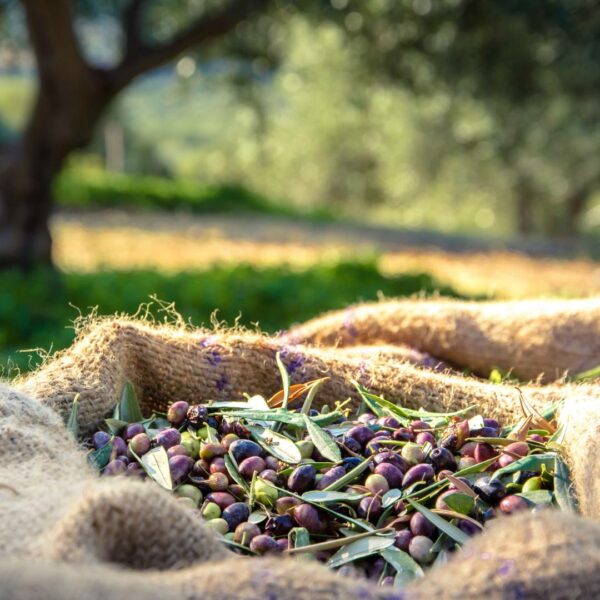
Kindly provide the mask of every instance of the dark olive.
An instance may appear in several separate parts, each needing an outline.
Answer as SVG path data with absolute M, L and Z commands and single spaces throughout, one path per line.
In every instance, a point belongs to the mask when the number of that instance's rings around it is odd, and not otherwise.
M 167 418 L 169 422 L 176 426 L 180 425 L 185 421 L 189 407 L 188 403 L 184 401 L 177 401 L 172 404 L 168 409 Z
M 234 531 L 239 524 L 248 520 L 250 513 L 248 505 L 242 502 L 235 502 L 222 510 L 222 517 L 228 524 L 230 531 Z
M 289 490 L 295 493 L 300 494 L 313 488 L 315 483 L 316 471 L 312 465 L 308 464 L 304 464 L 296 468 L 290 475 L 288 479 L 287 486 Z
M 262 534 L 253 538 L 250 543 L 250 550 L 260 555 L 278 553 L 282 552 L 282 546 L 278 542 L 268 535 Z
M 316 508 L 308 504 L 300 504 L 294 508 L 292 514 L 294 519 L 299 526 L 306 528 L 311 533 L 316 533 L 320 531 L 325 527 Z
M 262 453 L 262 448 L 256 443 L 250 440 L 245 439 L 241 439 L 233 442 L 230 446 L 229 451 L 237 463 L 240 464 L 245 459 L 252 456 L 260 456 Z

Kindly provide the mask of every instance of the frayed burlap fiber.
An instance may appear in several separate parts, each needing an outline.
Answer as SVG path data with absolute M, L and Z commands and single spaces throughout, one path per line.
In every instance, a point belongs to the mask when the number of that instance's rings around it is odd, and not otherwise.
M 195 330 L 117 319 L 88 324 L 72 347 L 49 361 L 36 372 L 0 390 L 0 600 L 12 598 L 106 598 L 267 599 L 470 598 L 600 598 L 600 492 L 600 389 L 596 384 L 574 385 L 552 380 L 600 364 L 599 301 L 529 302 L 475 304 L 437 300 L 391 302 L 360 306 L 321 317 L 276 338 L 246 332 Z M 480 405 L 482 413 L 511 421 L 521 416 L 518 390 L 510 384 L 493 385 L 479 379 L 419 366 L 432 363 L 426 352 L 456 367 L 484 374 L 496 366 L 537 382 L 519 387 L 531 404 L 539 408 L 565 399 L 560 418 L 567 424 L 565 443 L 583 517 L 551 511 L 501 518 L 450 560 L 401 592 L 339 576 L 308 560 L 239 558 L 223 548 L 203 524 L 153 483 L 99 478 L 86 464 L 85 455 L 63 426 L 75 395 L 80 394 L 80 427 L 89 433 L 113 407 L 126 380 L 133 380 L 144 411 L 163 410 L 174 400 L 200 401 L 212 398 L 240 398 L 243 391 L 269 396 L 281 387 L 274 357 L 279 352 L 294 383 L 328 375 L 318 399 L 322 405 L 355 396 L 352 378 L 389 399 L 434 410 Z

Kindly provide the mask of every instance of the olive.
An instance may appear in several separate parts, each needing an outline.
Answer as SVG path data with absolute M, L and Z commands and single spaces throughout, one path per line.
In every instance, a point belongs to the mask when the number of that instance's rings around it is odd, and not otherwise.
M 300 494 L 309 490 L 312 489 L 315 483 L 316 471 L 314 467 L 308 464 L 298 466 L 291 474 L 288 479 L 287 486 L 290 491 Z
M 222 445 L 217 443 L 206 443 L 201 445 L 199 453 L 200 459 L 211 460 L 216 457 L 220 457 L 224 456 L 227 452 L 226 448 Z
M 195 460 L 199 459 L 200 441 L 196 437 L 189 432 L 187 430 L 181 434 L 181 440 L 180 444 L 185 447 L 189 456 Z
M 169 448 L 167 451 L 167 454 L 169 458 L 180 455 L 184 456 L 188 456 L 188 454 L 187 450 L 183 445 L 179 444 Z
M 385 416 L 387 417 L 382 417 L 377 420 L 377 424 L 387 428 L 396 429 L 400 427 L 401 423 L 395 417 L 391 416 Z
M 370 496 L 361 499 L 358 508 L 358 515 L 362 518 L 373 521 L 377 519 L 381 515 L 382 511 L 381 500 L 380 502 L 379 498 Z
M 276 536 L 285 535 L 294 527 L 294 522 L 289 514 L 284 514 L 282 515 L 275 515 L 267 519 L 264 528 L 265 532 Z
M 202 509 L 201 514 L 206 520 L 210 520 L 217 519 L 221 517 L 221 508 L 214 502 L 208 502 Z
M 169 466 L 172 478 L 175 483 L 182 481 L 191 471 L 194 463 L 192 459 L 187 456 L 177 455 L 169 458 Z
M 301 440 L 295 443 L 298 448 L 302 458 L 310 458 L 314 451 L 315 447 L 312 441 L 308 440 Z
M 256 480 L 254 488 L 255 496 L 258 501 L 268 506 L 272 506 L 278 498 L 278 490 L 268 481 L 259 478 Z
M 436 441 L 432 433 L 428 432 L 421 432 L 416 435 L 415 442 L 420 445 L 425 445 L 423 444 L 429 443 L 435 447 Z
M 172 404 L 168 409 L 167 416 L 168 421 L 174 425 L 179 426 L 185 421 L 189 407 L 188 403 L 184 401 L 177 401 Z
M 375 415 L 367 412 L 362 414 L 358 417 L 357 421 L 363 424 L 370 424 L 375 423 L 377 419 Z
M 99 449 L 103 447 L 110 442 L 111 436 L 107 432 L 101 431 L 97 431 L 93 436 L 93 444 L 95 449 Z
M 289 549 L 289 541 L 287 537 L 283 537 L 276 540 L 277 543 L 279 547 L 279 551 L 283 552 L 284 551 Z
M 409 543 L 409 554 L 418 562 L 424 565 L 430 564 L 435 558 L 435 554 L 431 552 L 433 546 L 433 542 L 430 538 L 423 536 L 414 536 Z
M 322 490 L 326 488 L 333 483 L 338 480 L 346 474 L 346 469 L 342 466 L 334 466 L 327 471 L 321 478 L 318 482 L 316 486 L 316 490 Z
M 233 442 L 240 439 L 235 433 L 229 433 L 225 435 L 224 435 L 221 440 L 221 444 L 228 450 Z
M 248 505 L 242 502 L 235 502 L 222 510 L 222 518 L 228 523 L 230 531 L 234 531 L 239 524 L 248 520 L 250 513 Z
M 268 535 L 264 534 L 260 534 L 253 538 L 250 543 L 250 550 L 260 555 L 276 553 L 280 553 L 282 551 L 282 547 L 278 542 Z
M 278 498 L 275 503 L 275 509 L 278 514 L 285 514 L 289 512 L 297 506 L 301 504 L 301 500 L 294 497 L 288 496 L 283 496 L 285 497 Z
M 124 440 L 120 437 L 115 436 L 112 440 L 112 447 L 114 455 L 126 455 L 127 451 L 127 446 Z
M 370 428 L 363 425 L 357 425 L 349 430 L 346 434 L 346 436 L 351 438 L 360 444 L 361 448 L 364 448 L 369 441 L 373 438 L 375 434 Z
M 480 495 L 483 500 L 490 504 L 495 504 L 501 500 L 506 494 L 506 489 L 503 483 L 498 479 L 491 479 L 488 477 L 481 477 L 474 483 L 473 487 L 474 491 Z
M 514 442 L 503 448 L 503 452 L 500 457 L 498 462 L 501 467 L 504 467 L 515 462 L 516 458 L 506 452 L 509 452 L 520 457 L 527 456 L 529 452 L 529 448 L 526 442 Z
M 499 507 L 500 511 L 506 514 L 511 514 L 519 510 L 524 510 L 528 508 L 528 504 L 526 500 L 520 496 L 512 495 L 505 496 L 500 502 Z
M 394 545 L 405 552 L 408 551 L 410 542 L 413 536 L 409 529 L 405 529 L 397 532 L 395 536 Z
M 229 478 L 225 474 L 218 472 L 211 474 L 207 480 L 208 485 L 213 492 L 224 492 L 229 486 Z
M 483 462 L 492 458 L 496 456 L 497 454 L 493 447 L 486 443 L 478 443 L 475 448 L 474 453 L 474 457 L 477 462 Z
M 245 439 L 241 439 L 233 442 L 230 446 L 229 451 L 238 465 L 245 459 L 252 456 L 260 456 L 262 453 L 262 448 L 256 443 L 250 440 Z
M 410 425 L 410 429 L 415 432 L 418 431 L 431 429 L 431 426 L 427 423 L 421 420 L 413 420 Z
M 410 486 L 417 482 L 428 482 L 434 479 L 434 471 L 431 465 L 427 464 L 419 464 L 410 468 L 403 477 L 402 486 L 405 488 Z
M 104 469 L 102 474 L 108 476 L 112 476 L 125 474 L 127 471 L 127 466 L 122 460 L 116 459 L 109 462 Z
M 208 410 L 206 406 L 200 404 L 196 404 L 189 407 L 186 416 L 189 423 L 196 428 L 202 425 L 206 420 L 208 416 Z
M 456 460 L 453 454 L 448 450 L 444 448 L 434 448 L 428 458 L 428 460 L 436 471 L 445 470 L 455 471 L 457 468 Z
M 137 435 L 145 432 L 144 426 L 140 423 L 132 423 L 126 426 L 124 437 L 126 441 L 130 441 L 134 437 Z
M 276 485 L 278 484 L 279 478 L 275 470 L 271 469 L 263 469 L 258 475 L 258 477 L 264 480 Z M 249 458 L 245 460 L 250 460 Z
M 385 451 L 380 453 L 376 455 L 373 462 L 377 465 L 384 463 L 389 463 L 393 465 L 399 469 L 404 474 L 410 467 L 408 463 L 403 459 L 401 455 L 394 452 L 389 451 Z
M 533 491 L 542 489 L 543 482 L 541 477 L 537 476 L 529 479 L 525 481 L 522 487 L 522 491 L 525 492 Z
M 410 441 L 410 442 L 414 441 L 415 437 L 413 433 L 410 429 L 403 427 L 395 430 L 392 436 L 393 439 L 397 441 Z
M 154 440 L 158 446 L 161 446 L 167 449 L 173 446 L 180 444 L 181 440 L 181 436 L 180 432 L 176 429 L 172 428 L 168 428 L 161 431 L 155 436 Z
M 461 448 L 459 452 L 460 456 L 467 456 L 473 458 L 475 457 L 475 450 L 478 444 L 479 443 L 475 442 L 469 441 L 471 442 L 466 442 Z
M 362 451 L 362 445 L 355 439 L 351 437 L 344 436 L 341 441 L 342 445 L 345 447 L 351 452 L 358 454 Z
M 364 461 L 361 458 L 357 457 L 348 457 L 343 459 L 342 464 L 342 465 L 346 471 L 347 472 L 353 469 Z
M 258 473 L 266 468 L 265 461 L 261 457 L 257 456 L 252 456 L 247 458 L 240 462 L 238 469 L 241 476 L 247 479 L 252 479 L 253 473 Z
M 127 473 L 125 473 L 129 476 L 136 476 L 141 478 L 145 477 L 145 473 L 138 462 L 132 462 L 127 465 Z
M 481 533 L 482 529 L 475 524 L 471 521 L 466 519 L 460 519 L 458 522 L 458 527 L 465 533 L 470 536 L 477 535 L 475 534 Z
M 129 446 L 133 452 L 134 452 L 140 457 L 149 451 L 151 444 L 149 436 L 145 433 L 139 433 L 132 438 L 129 443 Z
M 387 492 L 390 488 L 387 479 L 383 475 L 374 473 L 367 477 L 364 485 L 372 494 L 381 496 Z
M 221 535 L 227 534 L 229 530 L 229 526 L 225 520 L 221 518 L 215 518 L 208 521 L 208 525 L 215 531 Z
M 275 457 L 271 456 L 268 456 L 265 458 L 266 468 L 269 469 L 273 470 L 277 472 L 280 468 L 279 462 Z
M 437 530 L 435 526 L 425 517 L 419 512 L 415 512 L 412 516 L 409 523 L 411 533 L 415 536 L 424 536 L 430 538 L 434 536 Z
M 237 501 L 235 499 L 230 493 L 224 492 L 213 492 L 208 495 L 207 498 L 210 501 L 214 503 L 222 510 L 223 510 Z
M 322 530 L 324 527 L 317 509 L 308 504 L 300 504 L 294 508 L 292 514 L 293 518 L 298 525 L 307 529 L 311 533 L 316 533 Z
M 175 492 L 175 495 L 179 497 L 186 497 L 192 499 L 195 503 L 196 507 L 201 503 L 203 499 L 203 495 L 201 491 L 196 487 L 192 485 L 188 484 L 180 485 Z
M 248 547 L 252 539 L 261 534 L 260 530 L 256 524 L 249 522 L 240 523 L 235 529 L 233 541 L 240 544 Z
M 410 465 L 416 465 L 421 463 L 425 460 L 425 456 L 422 447 L 415 443 L 409 442 L 401 449 L 401 455 L 404 460 Z
M 223 457 L 216 457 L 210 462 L 209 473 L 222 473 L 226 475 L 229 474 Z

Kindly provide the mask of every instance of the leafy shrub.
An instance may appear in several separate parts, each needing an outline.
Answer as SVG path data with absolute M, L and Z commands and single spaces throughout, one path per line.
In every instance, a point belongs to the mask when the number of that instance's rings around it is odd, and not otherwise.
M 356 301 L 376 299 L 379 292 L 387 296 L 404 296 L 422 292 L 438 291 L 443 294 L 455 295 L 451 288 L 440 288 L 429 275 L 417 273 L 387 277 L 381 276 L 374 261 L 361 261 L 318 265 L 303 271 L 282 267 L 258 268 L 244 265 L 219 267 L 208 270 L 165 275 L 152 271 L 117 272 L 109 271 L 86 274 L 76 274 L 41 271 L 30 274 L 8 272 L 0 274 L 0 361 L 4 365 L 9 358 L 22 369 L 27 369 L 39 359 L 17 350 L 41 347 L 47 350 L 57 350 L 70 344 L 75 334 L 69 323 L 81 312 L 86 315 L 97 305 L 99 314 L 110 314 L 120 311 L 132 314 L 152 295 L 174 303 L 179 313 L 196 325 L 209 324 L 212 313 L 218 308 L 218 317 L 231 324 L 239 317 L 239 322 L 248 325 L 258 322 L 263 330 L 273 332 L 316 315 L 322 311 L 339 308 Z

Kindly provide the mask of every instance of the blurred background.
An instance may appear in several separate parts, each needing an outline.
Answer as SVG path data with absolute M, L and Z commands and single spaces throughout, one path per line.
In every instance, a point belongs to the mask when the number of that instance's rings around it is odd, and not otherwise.
M 600 2 L 581 0 L 139 0 L 0 0 L 0 366 L 5 377 L 27 369 L 74 339 L 73 321 L 81 315 L 126 312 L 168 319 L 173 307 L 196 326 L 222 320 L 276 331 L 326 310 L 380 297 L 438 293 L 475 299 L 589 295 L 600 292 L 600 117 Z

